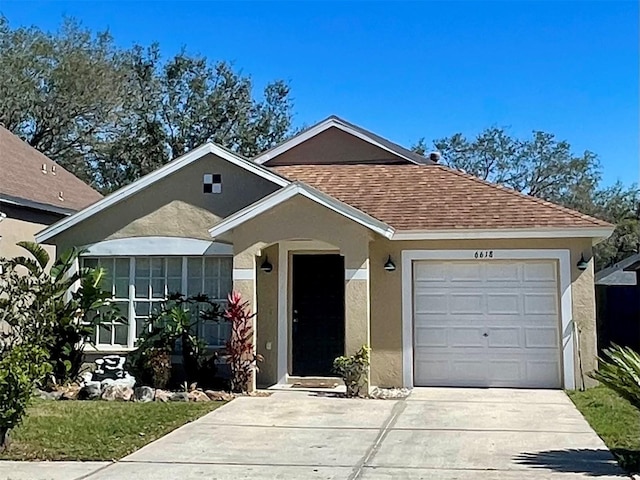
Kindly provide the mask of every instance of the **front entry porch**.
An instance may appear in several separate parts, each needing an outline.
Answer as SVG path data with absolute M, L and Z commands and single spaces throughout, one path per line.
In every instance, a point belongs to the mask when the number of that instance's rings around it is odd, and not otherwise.
M 332 363 L 336 357 L 344 354 L 345 317 L 344 302 L 344 259 L 341 255 L 328 252 L 323 254 L 294 253 L 290 259 L 292 264 L 291 273 L 292 286 L 291 293 L 291 342 L 292 346 L 291 365 L 292 375 L 299 377 L 327 377 L 332 375 Z

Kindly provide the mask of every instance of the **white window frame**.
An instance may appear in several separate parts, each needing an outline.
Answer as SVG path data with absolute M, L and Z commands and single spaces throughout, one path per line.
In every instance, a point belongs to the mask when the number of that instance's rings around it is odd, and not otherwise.
M 201 293 L 204 293 L 205 273 L 205 262 L 207 258 L 230 259 L 228 286 L 233 289 L 232 266 L 232 255 L 148 255 L 126 256 L 98 256 L 85 253 L 82 257 L 83 260 L 98 260 L 102 263 L 109 260 L 115 266 L 115 259 L 122 258 L 127 259 L 129 263 L 128 307 L 128 338 L 126 346 L 113 343 L 114 337 L 112 332 L 112 344 L 98 343 L 99 338 L 96 330 L 95 345 L 95 351 L 128 351 L 136 348 L 137 334 L 137 321 L 135 307 L 136 302 L 149 303 L 151 313 L 151 304 L 162 302 L 168 295 L 167 287 L 168 271 L 168 261 L 169 257 L 181 259 L 181 294 L 187 296 L 188 274 L 188 260 L 193 257 L 201 260 L 202 275 L 201 282 Z M 136 258 L 161 258 L 164 262 L 164 278 L 165 290 L 163 299 L 154 299 L 148 295 L 143 298 L 136 298 L 136 290 L 135 286 L 136 276 Z M 111 294 L 115 296 L 115 269 L 110 274 L 113 283 Z M 214 302 L 224 305 L 228 299 L 225 298 L 209 298 Z M 203 338 L 204 329 L 201 323 L 198 330 L 198 337 Z M 224 347 L 224 345 L 207 345 L 208 348 L 216 349 Z M 222 279 L 222 271 L 221 264 L 219 264 L 219 283 Z M 227 328 L 221 324 L 218 327 L 218 337 L 221 337 L 220 329 Z M 125 301 L 125 298 L 118 298 L 117 301 Z M 221 285 L 219 285 L 218 291 L 219 297 Z

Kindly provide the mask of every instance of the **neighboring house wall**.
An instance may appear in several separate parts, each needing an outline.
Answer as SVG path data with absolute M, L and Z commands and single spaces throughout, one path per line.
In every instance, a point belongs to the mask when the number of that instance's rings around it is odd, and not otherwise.
M 310 164 L 363 163 L 408 163 L 406 160 L 334 127 L 327 130 L 274 158 L 269 160 L 265 165 L 272 166 Z
M 85 245 L 108 239 L 151 236 L 171 236 L 211 240 L 208 230 L 221 219 L 280 188 L 273 183 L 219 158 L 210 154 L 196 162 L 155 183 L 142 191 L 70 228 L 51 240 L 61 247 Z M 222 190 L 220 194 L 203 193 L 203 178 L 204 174 L 220 174 L 222 178 Z
M 585 373 L 596 368 L 595 297 L 593 279 L 593 261 L 589 262 L 589 269 L 580 272 L 575 266 L 583 252 L 586 258 L 591 250 L 590 239 L 544 240 L 540 239 L 419 241 L 393 241 L 377 238 L 370 245 L 371 304 L 371 331 L 372 365 L 371 381 L 372 385 L 389 386 L 402 385 L 402 274 L 401 251 L 406 250 L 448 250 L 549 249 L 569 249 L 571 254 L 572 292 L 572 303 L 573 317 L 580 331 L 579 339 L 582 368 Z M 390 254 L 397 268 L 394 272 L 387 272 L 382 267 Z M 576 382 L 580 382 L 580 364 L 576 357 Z
M 54 214 L 17 206 L 0 204 L 0 210 L 8 216 L 0 222 L 0 257 L 14 257 L 24 255 L 28 253 L 22 248 L 16 245 L 18 241 L 34 241 L 35 234 L 61 218 L 61 216 Z M 55 246 L 44 245 L 45 248 L 53 260 L 55 253 Z

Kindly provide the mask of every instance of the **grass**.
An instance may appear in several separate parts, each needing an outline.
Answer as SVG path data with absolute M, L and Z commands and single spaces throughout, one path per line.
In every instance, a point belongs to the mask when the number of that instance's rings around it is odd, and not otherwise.
M 224 404 L 223 402 L 204 402 L 200 403 L 182 402 L 159 403 L 153 402 L 145 403 L 93 401 L 45 401 L 39 400 L 32 404 L 22 425 L 10 434 L 11 444 L 4 452 L 0 452 L 0 460 L 106 460 L 119 459 L 186 423 L 192 421 Z
M 568 392 L 569 396 L 586 419 L 616 457 L 621 467 L 632 473 L 640 472 L 640 412 L 628 402 L 620 397 L 613 391 L 603 386 L 599 386 L 582 392 L 576 391 Z

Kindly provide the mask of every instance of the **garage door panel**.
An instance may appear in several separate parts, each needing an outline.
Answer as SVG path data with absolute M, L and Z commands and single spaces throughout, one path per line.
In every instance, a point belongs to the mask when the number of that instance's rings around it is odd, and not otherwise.
M 487 333 L 486 342 L 488 347 L 493 348 L 521 348 L 523 341 L 522 329 L 519 327 L 490 327 L 486 329 Z
M 555 349 L 559 348 L 559 340 L 557 328 L 551 327 L 537 327 L 533 328 L 524 328 L 525 342 L 525 348 L 546 348 Z
M 555 294 L 550 292 L 546 293 L 524 293 L 524 314 L 531 315 L 557 315 L 556 296 Z
M 501 315 L 505 314 L 514 315 L 518 315 L 521 310 L 521 295 L 517 293 L 486 293 L 486 312 L 490 315 Z
M 415 274 L 416 284 L 436 282 L 441 283 L 446 281 L 447 270 L 447 264 L 443 262 L 434 262 L 429 264 L 423 263 L 415 263 Z
M 438 327 L 437 325 L 432 327 L 420 327 L 415 329 L 415 342 L 416 348 L 425 347 L 448 347 L 448 328 L 444 326 Z
M 484 310 L 483 294 L 467 293 L 459 292 L 461 293 L 452 293 L 449 297 L 449 312 L 452 314 L 476 314 Z
M 560 359 L 556 264 L 551 261 L 528 262 L 486 260 L 473 262 L 450 261 L 446 262 L 427 261 L 414 263 L 414 384 L 419 385 L 533 387 L 556 388 L 560 386 Z
M 422 293 L 417 293 L 415 299 L 415 312 L 417 315 L 424 314 L 430 315 L 439 314 L 448 314 L 448 297 L 446 293 L 436 293 L 430 293 L 432 294 Z
M 509 282 L 512 284 L 515 282 L 520 282 L 522 278 L 522 269 L 520 265 L 511 263 L 512 264 L 502 263 L 490 263 L 485 265 L 485 279 L 489 284 L 499 282 Z
M 474 347 L 483 348 L 485 343 L 483 335 L 485 329 L 481 327 L 450 327 L 448 330 L 448 344 L 452 349 L 466 347 Z
M 530 262 L 523 264 L 523 277 L 525 282 L 555 282 L 557 278 L 557 270 L 554 262 Z
M 519 359 L 506 359 L 502 360 L 498 359 L 488 361 L 488 372 L 490 379 L 487 386 L 505 386 L 512 385 L 519 382 L 525 375 L 525 367 Z
M 478 281 L 482 279 L 482 272 L 481 265 L 477 263 L 459 263 L 449 269 L 449 274 L 447 277 L 451 283 Z

